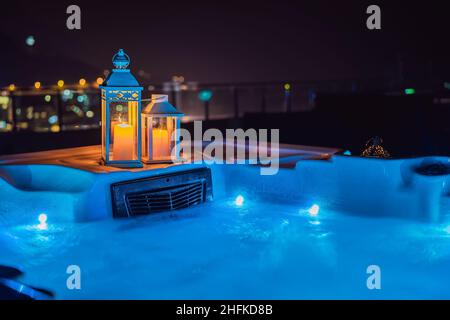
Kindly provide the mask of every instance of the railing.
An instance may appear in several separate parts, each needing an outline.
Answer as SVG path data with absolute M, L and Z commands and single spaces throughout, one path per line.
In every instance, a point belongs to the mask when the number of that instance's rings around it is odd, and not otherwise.
M 0 132 L 19 131 L 50 132 L 58 132 L 64 130 L 78 130 L 99 127 L 101 115 L 101 110 L 98 109 L 100 104 L 98 91 L 91 88 L 69 88 L 55 89 L 25 90 L 2 91 L 0 98 Z
M 385 81 L 336 81 L 302 82 L 295 81 L 283 82 L 256 83 L 207 84 L 192 82 L 173 82 L 155 85 L 149 85 L 142 98 L 147 98 L 153 93 L 167 93 L 171 101 L 177 108 L 185 113 L 184 122 L 201 119 L 239 118 L 245 113 L 287 112 L 304 111 L 312 110 L 315 105 L 315 97 L 319 93 L 391 92 L 396 89 Z M 54 132 L 69 130 L 80 130 L 100 127 L 101 114 L 98 88 L 92 87 L 67 86 L 63 88 L 13 90 L 15 91 L 2 90 L 0 98 L 0 132 L 17 131 Z
M 179 109 L 185 113 L 184 122 L 200 119 L 240 118 L 244 113 L 257 113 L 290 112 L 308 111 L 314 109 L 316 96 L 320 93 L 336 93 L 391 92 L 396 89 L 385 81 L 372 80 L 366 81 L 331 81 L 302 82 L 298 81 L 251 83 L 236 83 L 214 84 L 188 82 L 184 83 L 169 82 L 162 85 L 149 85 L 149 93 L 159 93 L 163 91 L 170 95 L 171 100 Z

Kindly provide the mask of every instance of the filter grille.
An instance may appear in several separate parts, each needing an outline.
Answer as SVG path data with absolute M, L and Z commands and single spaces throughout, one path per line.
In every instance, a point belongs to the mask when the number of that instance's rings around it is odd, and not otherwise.
M 141 215 L 164 211 L 170 211 L 189 207 L 203 202 L 213 200 L 211 172 L 209 168 L 200 168 L 196 169 L 132 180 L 119 182 L 111 184 L 112 207 L 114 217 L 128 217 L 137 215 Z
M 194 183 L 168 188 L 161 190 L 155 190 L 127 195 L 126 198 L 127 205 L 130 215 L 140 215 L 163 211 L 175 210 L 192 206 L 204 202 L 204 181 L 199 181 Z

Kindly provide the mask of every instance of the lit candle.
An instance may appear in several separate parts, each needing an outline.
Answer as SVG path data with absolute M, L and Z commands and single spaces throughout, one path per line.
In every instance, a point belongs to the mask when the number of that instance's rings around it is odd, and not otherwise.
M 113 160 L 134 160 L 135 158 L 134 130 L 134 126 L 124 123 L 114 125 L 113 133 L 114 137 L 113 146 Z
M 115 120 L 111 121 L 111 126 L 114 128 L 116 125 L 122 123 L 119 121 L 113 121 Z M 114 142 L 114 130 L 112 130 L 110 138 L 112 142 L 113 140 Z
M 161 159 L 168 158 L 170 155 L 169 140 L 168 131 L 164 129 L 153 129 L 152 131 L 153 147 L 153 158 L 156 159 Z

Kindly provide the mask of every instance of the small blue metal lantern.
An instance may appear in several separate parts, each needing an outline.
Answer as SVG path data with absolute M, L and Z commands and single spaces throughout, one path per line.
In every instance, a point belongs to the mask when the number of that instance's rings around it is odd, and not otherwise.
M 141 160 L 141 93 L 143 89 L 128 68 L 130 61 L 129 56 L 121 49 L 113 57 L 112 62 L 114 67 L 100 87 L 101 91 L 102 113 L 102 159 L 104 164 L 117 167 L 126 168 L 138 168 L 143 166 Z
M 176 110 L 176 108 L 169 103 L 167 95 L 153 94 L 151 98 L 151 102 L 145 107 L 142 113 L 142 146 L 143 150 L 142 159 L 144 163 L 172 163 L 182 161 L 180 157 L 180 119 L 184 114 Z

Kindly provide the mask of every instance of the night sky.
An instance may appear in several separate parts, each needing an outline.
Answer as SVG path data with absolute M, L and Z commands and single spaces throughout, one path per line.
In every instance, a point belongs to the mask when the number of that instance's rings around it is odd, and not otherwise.
M 55 81 L 57 77 L 76 80 L 81 77 L 94 78 L 110 66 L 111 57 L 117 48 L 123 48 L 132 58 L 132 70 L 144 70 L 149 76 L 147 82 L 158 82 L 170 79 L 171 75 L 183 75 L 186 80 L 205 82 L 239 82 L 301 80 L 394 78 L 398 75 L 399 61 L 403 61 L 404 75 L 406 79 L 425 80 L 431 75 L 445 79 L 450 70 L 450 52 L 448 48 L 449 18 L 444 2 L 431 1 L 412 4 L 407 1 L 374 2 L 382 9 L 382 30 L 370 31 L 366 28 L 366 8 L 372 1 L 206 1 L 105 1 L 15 1 L 7 5 L 3 4 L 0 22 L 0 39 L 3 44 L 0 55 L 1 68 L 0 85 L 6 85 L 12 82 L 29 86 L 32 80 Z M 80 5 L 82 13 L 82 31 L 66 30 L 66 7 L 71 4 Z M 31 49 L 25 46 L 26 35 L 35 35 L 36 45 Z

